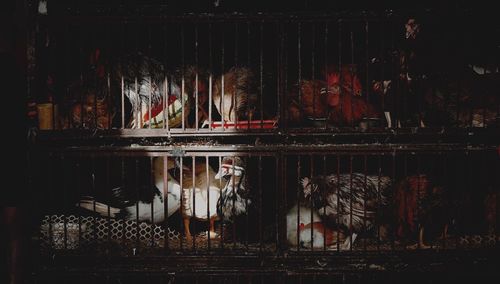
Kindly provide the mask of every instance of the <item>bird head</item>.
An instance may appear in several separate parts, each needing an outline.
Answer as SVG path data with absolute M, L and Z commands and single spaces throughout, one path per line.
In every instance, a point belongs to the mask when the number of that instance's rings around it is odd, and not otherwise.
M 243 167 L 243 161 L 238 157 L 230 158 L 232 157 L 225 157 L 222 161 L 221 165 L 220 165 L 218 173 L 215 175 L 215 179 L 221 179 L 223 178 L 228 179 L 232 176 L 239 177 L 243 176 L 243 174 L 245 170 Z
M 304 197 L 308 198 L 309 197 L 310 197 L 315 193 L 318 191 L 318 185 L 313 183 L 311 179 L 307 177 L 305 177 L 301 180 L 302 188 L 303 186 Z

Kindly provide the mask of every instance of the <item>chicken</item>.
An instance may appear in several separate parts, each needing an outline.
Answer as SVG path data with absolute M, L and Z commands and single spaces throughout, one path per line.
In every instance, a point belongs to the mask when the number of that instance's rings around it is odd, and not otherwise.
M 343 87 L 339 75 L 335 73 L 329 74 L 327 83 L 328 87 L 326 90 L 321 91 L 326 94 L 326 103 L 330 108 L 329 120 L 333 123 L 340 124 L 351 124 L 359 122 L 364 118 L 379 118 L 380 114 L 378 110 L 364 99 L 356 95 L 357 89 L 350 90 Z
M 317 212 L 312 210 L 312 209 L 302 205 L 295 205 L 288 211 L 287 218 L 287 239 L 289 244 L 293 246 L 299 246 L 303 248 L 308 248 L 321 249 L 325 247 L 329 247 L 336 246 L 337 242 L 337 238 L 344 239 L 344 234 L 338 231 L 335 231 L 324 225 Z
M 209 165 L 207 169 L 207 165 L 203 162 L 196 163 L 195 159 L 194 172 L 192 166 L 187 166 L 182 173 L 182 194 L 181 211 L 185 231 L 185 235 L 189 242 L 192 238 L 190 230 L 190 221 L 192 217 L 201 220 L 209 220 L 209 231 L 208 235 L 211 239 L 217 237 L 215 230 L 215 222 L 218 218 L 217 211 L 217 204 L 220 197 L 221 191 L 219 184 L 215 177 L 216 173 Z M 180 176 L 176 178 L 180 182 Z
M 182 86 L 175 82 L 179 80 L 168 81 L 168 89 L 167 102 L 164 104 L 165 82 L 166 73 L 162 64 L 156 60 L 139 53 L 120 57 L 114 65 L 113 79 L 123 90 L 125 95 L 130 101 L 132 108 L 132 116 L 128 125 L 132 128 L 141 128 L 151 125 L 151 127 L 163 127 L 163 117 L 167 115 L 163 113 L 165 104 L 168 106 L 168 113 L 169 127 L 177 127 L 182 124 L 182 120 L 186 121 L 190 111 L 192 102 L 189 95 L 182 95 Z M 185 80 L 185 85 L 189 86 L 193 84 L 192 80 Z M 182 116 L 182 110 L 184 110 L 184 116 Z M 152 119 L 149 116 L 150 110 Z
M 245 169 L 243 160 L 239 157 L 225 157 L 222 161 L 218 172 L 214 179 L 221 179 L 225 181 L 221 192 L 221 196 L 217 204 L 217 210 L 219 215 L 225 220 L 231 220 L 239 215 L 246 214 L 248 207 L 251 203 L 249 196 L 249 190 L 246 185 Z
M 114 197 L 124 206 L 120 208 L 109 206 L 107 204 L 95 201 L 92 197 L 83 197 L 77 204 L 78 207 L 95 212 L 103 216 L 107 217 L 109 212 L 109 217 L 114 218 L 123 218 L 129 220 L 137 220 L 143 222 L 149 222 L 160 223 L 165 220 L 165 206 L 164 202 L 166 197 L 168 200 L 167 207 L 168 207 L 167 218 L 180 209 L 181 191 L 179 183 L 166 171 L 167 177 L 167 190 L 168 198 L 165 194 L 164 187 L 164 180 L 163 159 L 159 158 L 154 158 L 154 184 L 151 189 L 149 186 L 140 186 L 146 189 L 146 192 L 154 192 L 152 198 L 148 198 L 143 200 L 131 201 L 124 197 L 124 193 L 128 191 L 126 187 L 119 187 L 112 190 Z M 175 165 L 172 159 L 168 159 L 167 169 L 173 169 Z M 153 215 L 151 215 L 151 208 L 153 208 Z
M 342 92 L 348 93 L 354 96 L 362 96 L 362 85 L 357 73 L 356 67 L 353 63 L 349 65 L 342 65 L 340 73 L 337 66 L 329 66 L 327 70 L 328 70 L 327 75 L 327 80 L 328 82 L 330 77 L 334 77 L 338 79 L 335 83 L 337 88 L 342 89 Z M 328 84 L 331 85 L 331 83 Z
M 299 124 L 303 122 L 305 118 L 312 120 L 318 120 L 325 119 L 328 115 L 329 108 L 326 104 L 325 96 L 322 95 L 321 91 L 327 83 L 319 80 L 301 80 L 298 86 L 296 85 L 290 96 L 288 107 L 288 121 L 295 124 Z M 300 98 L 299 95 L 299 85 L 300 87 Z
M 392 181 L 389 177 L 383 176 L 366 175 L 359 173 L 352 173 L 352 175 L 348 174 L 342 174 L 320 175 L 310 178 L 306 177 L 302 179 L 302 185 L 305 198 L 313 204 L 313 208 L 323 217 L 341 227 L 345 227 L 350 233 L 343 245 L 343 249 L 350 249 L 356 238 L 357 234 L 367 232 L 375 227 L 376 222 L 381 209 L 387 205 L 387 190 Z
M 411 248 L 430 248 L 424 241 L 424 227 L 433 225 L 442 227 L 443 238 L 446 238 L 448 225 L 447 225 L 448 217 L 445 210 L 446 206 L 444 196 L 444 188 L 439 186 L 434 185 L 427 175 L 417 175 L 409 176 L 400 181 L 395 187 L 395 201 L 397 220 L 397 235 L 402 238 L 408 233 L 416 233 L 418 230 L 418 243 L 409 247 Z
M 93 94 L 86 94 L 84 97 L 84 102 L 75 103 L 71 107 L 71 117 L 70 122 L 71 128 L 77 128 L 81 127 L 85 129 L 109 129 L 111 125 L 111 122 L 115 114 L 107 98 L 98 98 Z
M 243 67 L 232 67 L 228 72 L 224 74 L 222 78 L 217 79 L 214 86 L 213 101 L 218 112 L 221 116 L 224 122 L 234 122 L 248 120 L 252 120 L 256 111 L 257 101 L 257 88 L 253 72 L 249 68 Z
M 289 107 L 289 121 L 293 123 L 298 123 L 305 117 L 313 120 L 326 119 L 337 126 L 342 125 L 357 123 L 366 118 L 379 118 L 380 115 L 378 110 L 364 99 L 360 97 L 362 93 L 362 87 L 359 79 L 350 66 L 343 66 L 340 73 L 333 68 L 329 68 L 327 82 L 319 80 L 300 80 L 300 100 L 298 94 L 292 93 Z

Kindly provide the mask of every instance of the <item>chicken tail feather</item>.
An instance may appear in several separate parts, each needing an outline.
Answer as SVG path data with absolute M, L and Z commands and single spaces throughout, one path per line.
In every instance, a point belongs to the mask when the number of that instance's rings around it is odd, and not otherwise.
M 117 216 L 121 211 L 121 209 L 109 206 L 109 205 L 99 202 L 97 202 L 91 199 L 82 199 L 76 206 L 96 213 L 104 217 L 107 217 L 116 218 Z

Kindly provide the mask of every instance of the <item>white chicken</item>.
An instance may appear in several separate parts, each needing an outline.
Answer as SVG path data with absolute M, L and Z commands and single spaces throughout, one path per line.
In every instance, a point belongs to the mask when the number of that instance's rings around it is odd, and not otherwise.
M 207 170 L 207 167 L 205 163 L 195 163 L 194 170 L 194 180 L 193 177 L 193 167 L 185 167 L 182 174 L 183 179 L 182 182 L 182 194 L 181 211 L 183 218 L 184 227 L 185 231 L 185 235 L 189 242 L 192 238 L 190 230 L 190 219 L 193 218 L 204 221 L 209 220 L 209 229 L 208 236 L 215 239 L 218 235 L 215 231 L 215 222 L 218 218 L 217 211 L 217 203 L 220 196 L 221 190 L 215 177 L 216 173 L 209 165 Z
M 164 171 L 164 160 L 161 158 L 154 158 L 154 183 L 153 190 L 155 193 L 152 200 L 139 200 L 132 204 L 126 201 L 122 202 L 125 206 L 121 208 L 112 207 L 104 203 L 98 202 L 91 197 L 83 197 L 77 204 L 78 207 L 95 212 L 103 216 L 108 217 L 108 209 L 109 211 L 109 217 L 114 218 L 121 217 L 130 220 L 137 220 L 143 222 L 149 222 L 160 223 L 165 220 L 165 207 L 164 200 L 168 199 L 167 208 L 167 218 L 174 213 L 180 208 L 181 193 L 179 183 L 166 171 Z M 114 196 L 121 196 L 124 187 L 120 187 L 113 189 Z M 164 185 L 164 173 L 167 174 L 167 196 L 165 196 Z M 174 161 L 171 159 L 168 160 L 167 170 L 175 167 Z M 151 214 L 153 209 L 153 215 Z

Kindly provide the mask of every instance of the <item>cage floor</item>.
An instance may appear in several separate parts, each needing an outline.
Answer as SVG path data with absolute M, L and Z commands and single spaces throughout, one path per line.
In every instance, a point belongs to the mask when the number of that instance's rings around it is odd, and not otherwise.
M 40 230 L 40 243 L 42 251 L 50 251 L 54 250 L 79 252 L 106 253 L 116 253 L 122 255 L 134 255 L 140 252 L 189 251 L 227 252 L 234 251 L 249 253 L 266 252 L 271 253 L 277 251 L 276 243 L 247 241 L 217 237 L 208 239 L 208 232 L 202 232 L 188 239 L 173 229 L 146 223 L 139 223 L 129 220 L 119 220 L 95 217 L 84 217 L 72 215 L 50 215 L 43 218 Z M 372 238 L 357 238 L 350 249 L 343 248 L 341 244 L 318 248 L 304 247 L 289 247 L 290 251 L 299 252 L 316 251 L 314 252 L 329 251 L 392 251 L 434 249 L 434 250 L 488 248 L 497 246 L 500 241 L 500 235 L 491 234 L 487 235 L 476 235 L 450 236 L 445 239 L 438 239 L 431 242 L 426 242 L 426 247 L 419 247 L 416 242 L 406 241 L 382 241 Z

